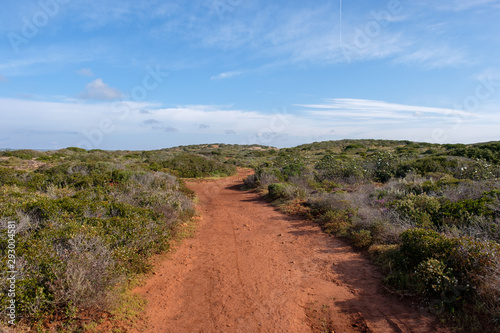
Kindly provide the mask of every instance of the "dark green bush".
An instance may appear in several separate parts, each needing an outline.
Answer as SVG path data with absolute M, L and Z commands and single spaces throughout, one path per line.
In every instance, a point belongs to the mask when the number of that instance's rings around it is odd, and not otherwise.
M 175 158 L 172 158 L 162 162 L 162 166 L 171 170 L 180 177 L 187 178 L 195 178 L 211 176 L 227 176 L 235 173 L 236 169 L 234 165 L 228 164 L 214 157 L 209 157 L 201 155 L 189 153 L 178 154 Z
M 440 202 L 437 198 L 428 196 L 424 194 L 418 195 L 411 194 L 403 198 L 392 203 L 394 209 L 402 216 L 414 221 L 419 227 L 431 227 L 434 225 L 439 225 L 441 222 L 439 218 L 439 214 L 441 206 Z
M 461 147 L 451 150 L 448 154 L 452 156 L 461 156 L 466 157 L 472 159 L 482 159 L 491 162 L 496 163 L 500 162 L 500 152 L 498 149 L 498 143 L 493 143 L 491 144 L 482 145 L 474 147 Z
M 275 184 L 270 184 L 268 187 L 268 197 L 272 200 L 276 200 L 281 198 L 285 198 L 286 194 L 286 185 L 282 183 L 273 183 Z
M 334 211 L 328 211 L 322 215 L 316 220 L 322 227 L 325 232 L 334 235 L 342 237 L 347 237 L 352 226 L 352 214 L 347 210 L 338 210 Z
M 374 154 L 371 158 L 373 165 L 373 169 L 375 180 L 385 183 L 395 176 L 398 170 L 398 166 L 400 162 L 392 153 L 388 152 L 381 152 Z
M 302 163 L 293 163 L 285 165 L 281 169 L 281 175 L 283 180 L 286 181 L 293 177 L 297 177 L 301 175 L 305 170 L 306 169 L 304 164 Z
M 485 241 L 480 241 L 464 237 L 457 239 L 454 249 L 448 259 L 448 263 L 452 266 L 463 284 L 469 283 L 477 285 L 481 283 L 480 279 L 484 276 L 498 264 L 498 259 L 500 255 L 500 245 L 497 243 Z
M 425 175 L 429 173 L 434 173 L 438 172 L 445 173 L 454 173 L 459 166 L 459 164 L 457 160 L 444 157 L 438 157 L 434 156 L 415 160 L 411 163 L 411 167 L 417 172 L 422 175 Z
M 366 169 L 368 167 L 361 161 L 350 159 L 352 160 L 345 161 L 337 158 L 331 155 L 326 155 L 315 165 L 315 169 L 318 170 L 317 179 L 321 181 L 327 180 L 348 183 L 356 183 L 364 181 L 370 175 Z
M 422 262 L 432 258 L 434 259 L 441 260 L 448 258 L 453 251 L 456 244 L 456 240 L 447 238 L 433 230 L 416 228 L 414 229 L 409 229 L 401 234 L 401 244 L 400 249 L 403 256 L 403 266 L 407 269 L 414 269 Z
M 77 147 L 67 147 L 66 149 L 73 152 L 78 153 L 86 153 L 88 152 L 84 149 Z
M 283 199 L 288 199 L 288 200 L 296 198 L 303 196 L 303 191 L 297 187 L 293 185 L 284 183 L 273 183 L 268 186 L 268 198 L 272 200 Z
M 472 216 L 479 216 L 492 217 L 493 212 L 489 205 L 492 201 L 492 198 L 484 197 L 478 200 L 468 199 L 460 200 L 456 202 L 452 202 L 448 200 L 442 200 L 440 211 L 438 217 L 442 219 L 444 223 L 451 225 L 460 225 L 467 224 L 469 220 L 471 220 Z
M 360 229 L 362 230 L 353 230 L 350 232 L 348 237 L 350 241 L 353 246 L 354 247 L 358 249 L 366 249 L 370 247 L 372 245 L 373 239 L 370 231 L 365 229 Z
M 429 259 L 422 261 L 417 267 L 415 272 L 418 279 L 423 284 L 425 288 L 424 292 L 431 296 L 439 296 L 448 293 L 458 286 L 458 280 L 454 276 L 453 272 L 444 262 L 430 257 Z

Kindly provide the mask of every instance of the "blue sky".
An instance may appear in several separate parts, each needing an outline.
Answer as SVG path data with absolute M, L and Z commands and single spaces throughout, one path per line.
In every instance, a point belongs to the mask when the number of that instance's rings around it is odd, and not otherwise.
M 150 149 L 200 143 L 220 143 L 259 144 L 286 147 L 309 142 L 350 138 L 400 139 L 431 142 L 480 142 L 500 139 L 500 0 L 412 0 L 370 1 L 366 0 L 266 1 L 255 0 L 127 1 L 40 0 L 4 2 L 0 17 L 0 147 L 47 149 L 75 146 L 91 149 Z

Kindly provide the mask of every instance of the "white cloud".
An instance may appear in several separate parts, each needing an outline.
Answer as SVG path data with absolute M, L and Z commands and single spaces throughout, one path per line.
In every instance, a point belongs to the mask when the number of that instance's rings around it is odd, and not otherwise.
M 357 99 L 331 99 L 322 104 L 297 105 L 301 108 L 301 113 L 318 122 L 323 121 L 324 125 L 331 124 L 341 138 L 367 138 L 390 139 L 401 139 L 432 142 L 474 142 L 492 140 L 496 137 L 484 117 L 486 108 L 479 110 L 474 114 L 449 108 L 444 108 L 408 105 L 380 101 Z M 484 125 L 484 130 L 478 135 L 471 135 L 468 129 L 476 129 Z
M 90 77 L 94 76 L 94 74 L 92 70 L 88 68 L 82 68 L 76 72 L 81 76 L 85 76 Z
M 374 118 L 380 118 L 376 115 L 381 112 L 396 116 L 402 112 L 411 114 L 418 113 L 430 115 L 436 115 L 447 116 L 451 114 L 455 114 L 463 116 L 469 116 L 472 114 L 465 112 L 451 109 L 409 105 L 362 99 L 342 98 L 338 98 L 334 99 L 329 99 L 326 104 L 302 104 L 298 105 L 314 110 L 308 112 L 315 115 L 332 115 L 339 114 L 339 110 L 351 112 L 350 116 L 371 116 L 375 115 Z M 323 111 L 313 111 L 319 109 Z
M 211 77 L 212 80 L 216 80 L 225 79 L 231 78 L 242 74 L 242 72 L 240 71 L 230 71 L 232 72 L 227 72 L 221 73 L 217 75 Z
M 84 99 L 99 100 L 115 100 L 124 97 L 124 94 L 117 89 L 110 87 L 106 84 L 99 78 L 92 82 L 87 85 L 84 91 L 80 93 L 80 97 Z
M 353 118 L 369 118 L 373 119 L 388 118 L 390 119 L 418 117 L 429 117 L 458 116 L 467 117 L 472 116 L 472 114 L 462 111 L 445 108 L 428 107 L 407 105 L 392 103 L 381 101 L 357 99 L 329 99 L 326 104 L 319 104 L 297 105 L 307 108 L 305 112 L 313 116 L 326 117 L 337 116 Z
M 478 110 L 474 115 L 444 108 L 408 105 L 361 99 L 332 99 L 320 104 L 295 105 L 292 112 L 267 113 L 258 111 L 239 110 L 216 106 L 203 105 L 181 106 L 165 108 L 151 103 L 123 102 L 107 102 L 85 103 L 63 99 L 59 101 L 47 101 L 0 98 L 0 111 L 3 117 L 0 126 L 0 131 L 10 138 L 5 144 L 13 148 L 18 142 L 26 142 L 25 133 L 31 133 L 31 144 L 39 141 L 41 146 L 48 145 L 42 142 L 47 138 L 43 133 L 51 133 L 51 141 L 56 141 L 66 146 L 75 146 L 82 142 L 97 141 L 93 148 L 118 149 L 154 149 L 174 143 L 181 144 L 195 141 L 199 143 L 212 141 L 234 143 L 255 143 L 282 147 L 315 141 L 354 138 L 406 139 L 431 142 L 473 142 L 495 140 L 500 116 L 493 112 Z M 104 120 L 112 125 L 113 131 L 104 132 L 99 128 Z M 152 110 L 154 118 L 145 118 L 141 110 Z M 488 110 L 493 110 L 495 106 L 488 106 Z

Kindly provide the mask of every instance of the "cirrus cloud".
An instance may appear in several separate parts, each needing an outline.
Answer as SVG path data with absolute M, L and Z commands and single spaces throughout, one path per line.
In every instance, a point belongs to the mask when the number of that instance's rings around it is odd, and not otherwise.
M 90 77 L 94 76 L 94 74 L 92 70 L 88 68 L 81 68 L 81 69 L 77 71 L 77 75 L 78 74 L 82 76 L 85 76 Z
M 212 80 L 218 80 L 231 78 L 242 74 L 242 72 L 240 71 L 233 71 L 229 72 L 224 72 L 217 75 L 211 77 Z

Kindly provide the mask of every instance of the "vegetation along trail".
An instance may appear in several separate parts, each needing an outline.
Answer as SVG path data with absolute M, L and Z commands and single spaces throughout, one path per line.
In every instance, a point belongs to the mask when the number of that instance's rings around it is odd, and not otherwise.
M 444 332 L 434 325 L 432 317 L 382 290 L 381 276 L 370 262 L 341 241 L 322 233 L 319 227 L 308 221 L 281 214 L 252 191 L 240 191 L 241 179 L 251 173 L 241 168 L 237 176 L 212 180 L 194 180 L 186 183 L 199 197 L 198 210 L 201 215 L 195 237 L 187 240 L 165 260 L 157 265 L 155 274 L 136 291 L 147 299 L 148 332 Z

